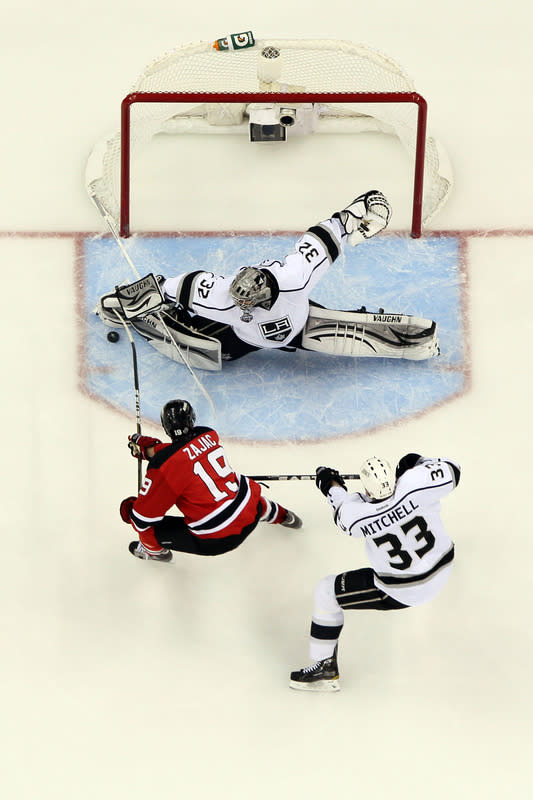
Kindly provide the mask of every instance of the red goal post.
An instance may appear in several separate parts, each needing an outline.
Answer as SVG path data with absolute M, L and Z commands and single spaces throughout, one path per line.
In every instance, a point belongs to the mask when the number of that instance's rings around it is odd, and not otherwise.
M 351 93 L 341 92 L 320 93 L 224 92 L 134 92 L 127 95 L 121 103 L 120 165 L 120 235 L 127 238 L 130 234 L 131 151 L 131 109 L 134 104 L 169 103 L 177 104 L 182 103 L 198 105 L 210 103 L 217 104 L 270 104 L 284 106 L 292 106 L 302 104 L 318 104 L 322 105 L 341 104 L 408 103 L 416 105 L 417 113 L 412 215 L 411 220 L 411 236 L 417 238 L 421 236 L 424 180 L 424 167 L 427 120 L 427 103 L 421 95 L 415 92 L 357 92 Z

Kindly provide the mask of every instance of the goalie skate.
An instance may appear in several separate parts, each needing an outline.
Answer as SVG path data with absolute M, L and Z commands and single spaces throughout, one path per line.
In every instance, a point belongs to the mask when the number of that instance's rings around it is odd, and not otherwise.
M 439 354 L 436 322 L 430 320 L 408 315 L 378 312 L 370 313 L 363 311 L 340 311 L 323 308 L 311 304 L 309 316 L 302 337 L 302 345 L 304 349 L 335 355 L 354 357 L 368 357 L 401 358 L 413 360 L 421 360 L 431 358 Z

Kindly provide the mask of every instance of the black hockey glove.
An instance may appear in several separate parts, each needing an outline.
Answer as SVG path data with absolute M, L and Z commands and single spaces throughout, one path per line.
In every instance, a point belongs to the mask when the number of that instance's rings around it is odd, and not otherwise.
M 396 468 L 396 472 L 395 474 L 396 480 L 408 470 L 414 467 L 422 457 L 416 453 L 408 453 L 400 459 Z
M 346 489 L 346 484 L 340 474 L 336 469 L 323 466 L 316 467 L 316 485 L 326 497 L 334 481 L 342 487 Z

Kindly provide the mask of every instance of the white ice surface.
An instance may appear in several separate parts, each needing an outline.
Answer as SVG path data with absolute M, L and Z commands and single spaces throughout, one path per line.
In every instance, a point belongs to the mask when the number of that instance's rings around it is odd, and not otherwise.
M 441 596 L 428 606 L 397 614 L 347 614 L 340 655 L 343 689 L 338 695 L 312 696 L 287 689 L 288 671 L 306 664 L 312 587 L 322 575 L 366 565 L 362 545 L 335 531 L 326 504 L 311 483 L 275 485 L 269 493 L 309 520 L 300 533 L 262 527 L 239 551 L 212 560 L 183 556 L 170 566 L 137 562 L 127 552 L 128 533 L 117 514 L 118 502 L 135 487 L 135 466 L 123 449 L 131 422 L 79 393 L 75 253 L 70 238 L 0 237 L 4 302 L 1 316 L 3 448 L 1 622 L 1 795 L 12 800 L 133 800 L 178 798 L 317 800 L 329 796 L 446 800 L 451 797 L 526 800 L 531 792 L 531 565 L 533 553 L 529 507 L 531 426 L 530 315 L 532 236 L 509 235 L 469 239 L 469 305 L 472 363 L 471 391 L 459 400 L 408 423 L 367 436 L 311 445 L 231 445 L 231 461 L 242 472 L 310 471 L 321 462 L 352 472 L 371 451 L 395 458 L 410 450 L 456 458 L 465 470 L 460 488 L 443 503 L 444 520 L 458 547 L 454 575 Z M 85 160 L 94 142 L 118 123 L 118 102 L 146 63 L 177 44 L 251 28 L 264 35 L 350 39 L 372 45 L 400 60 L 430 103 L 431 125 L 450 153 L 456 174 L 456 191 L 432 227 L 440 229 L 531 231 L 533 171 L 530 158 L 532 9 L 524 0 L 506 8 L 480 2 L 328 4 L 287 5 L 276 0 L 253 11 L 249 3 L 181 5 L 162 0 L 150 3 L 12 2 L 0 9 L 0 53 L 3 90 L 1 232 L 104 230 L 82 187 Z M 361 188 L 342 171 L 328 169 L 317 194 L 305 171 L 291 177 L 289 198 L 280 190 L 273 206 L 194 195 L 221 228 L 280 228 L 294 231 Z M 184 227 L 207 227 L 201 209 L 188 208 Z

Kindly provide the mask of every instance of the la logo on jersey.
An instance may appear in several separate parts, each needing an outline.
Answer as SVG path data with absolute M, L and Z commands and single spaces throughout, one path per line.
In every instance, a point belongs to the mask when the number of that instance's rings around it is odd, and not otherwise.
M 261 323 L 260 327 L 264 338 L 271 341 L 283 341 L 287 339 L 292 332 L 292 326 L 288 317 L 283 317 L 282 319 Z

